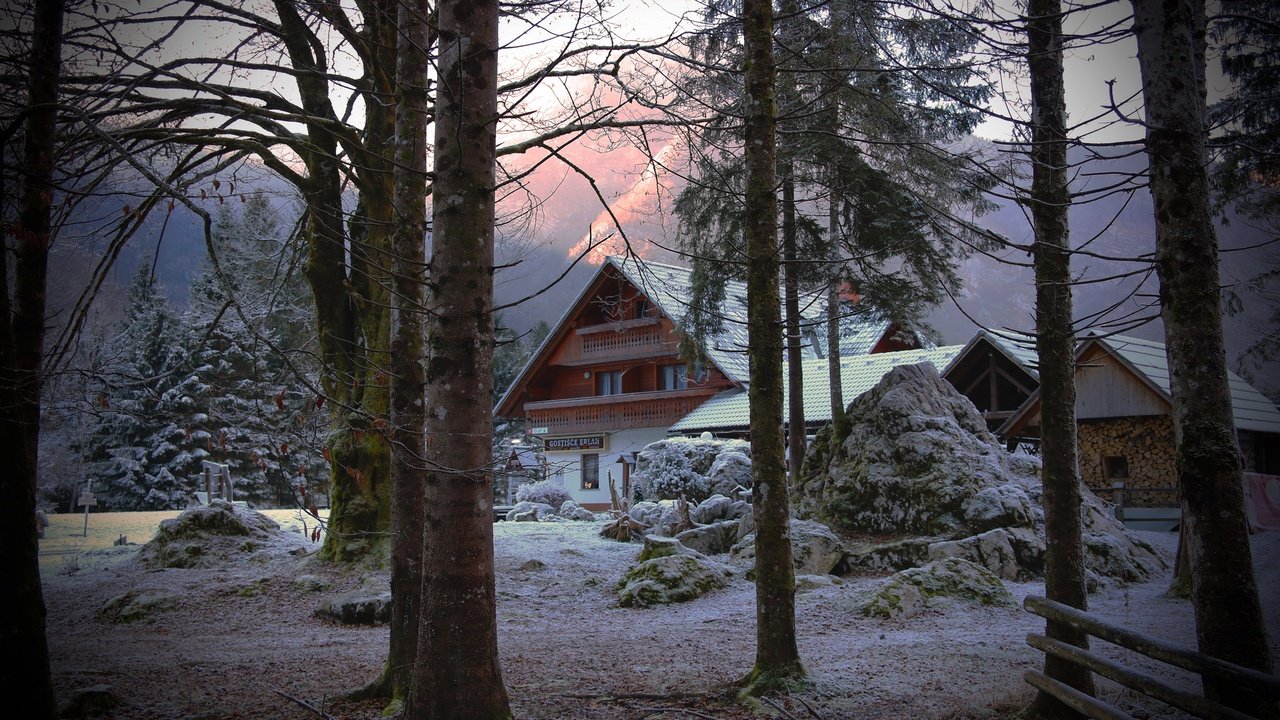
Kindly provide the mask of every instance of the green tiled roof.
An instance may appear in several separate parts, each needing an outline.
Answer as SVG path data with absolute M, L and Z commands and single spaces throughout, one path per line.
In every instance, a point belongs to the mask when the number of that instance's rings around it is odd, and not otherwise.
M 939 368 L 947 366 L 963 347 L 959 344 L 930 349 L 920 349 L 846 357 L 842 358 L 841 369 L 842 394 L 846 403 L 873 387 L 893 367 L 929 361 Z M 718 432 L 743 431 L 749 427 L 749 412 L 748 395 L 745 390 L 734 389 L 719 393 L 672 426 L 669 431 L 674 434 L 698 433 L 704 431 Z M 828 422 L 831 418 L 829 373 L 826 359 L 804 360 L 803 368 L 804 400 L 806 424 Z

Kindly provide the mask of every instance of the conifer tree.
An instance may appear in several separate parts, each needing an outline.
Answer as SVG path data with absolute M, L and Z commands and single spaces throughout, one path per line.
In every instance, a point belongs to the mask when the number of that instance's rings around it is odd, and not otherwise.
M 144 265 L 138 269 L 128 291 L 128 308 L 114 345 L 115 367 L 105 378 L 97 399 L 97 424 L 86 440 L 86 473 L 105 510 L 152 510 L 184 508 L 189 503 L 205 452 L 193 440 L 181 419 L 194 408 L 188 378 L 181 373 L 185 357 L 183 319 L 171 309 L 161 287 L 151 280 L 150 268 Z

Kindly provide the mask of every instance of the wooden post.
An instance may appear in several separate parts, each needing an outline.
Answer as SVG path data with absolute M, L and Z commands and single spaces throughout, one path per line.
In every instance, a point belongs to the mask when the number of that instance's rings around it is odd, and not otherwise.
M 1111 481 L 1112 494 L 1115 507 L 1115 518 L 1123 523 L 1124 519 L 1125 499 L 1125 488 L 1126 484 L 1124 478 L 1116 478 Z

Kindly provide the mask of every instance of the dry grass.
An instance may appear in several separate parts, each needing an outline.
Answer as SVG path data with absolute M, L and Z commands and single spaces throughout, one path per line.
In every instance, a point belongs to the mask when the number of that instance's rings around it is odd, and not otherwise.
M 42 577 L 53 573 L 75 571 L 87 567 L 101 567 L 129 554 L 137 548 L 119 550 L 117 544 L 122 536 L 128 544 L 139 545 L 151 540 L 162 521 L 179 516 L 180 511 L 151 511 L 147 512 L 117 512 L 89 513 L 86 533 L 85 514 L 50 514 L 44 538 L 40 542 L 40 562 Z M 304 525 L 298 511 L 293 509 L 260 510 L 283 528 L 301 531 Z M 308 517 L 304 527 L 309 530 L 315 525 Z M 322 512 L 322 516 L 327 516 L 327 510 Z

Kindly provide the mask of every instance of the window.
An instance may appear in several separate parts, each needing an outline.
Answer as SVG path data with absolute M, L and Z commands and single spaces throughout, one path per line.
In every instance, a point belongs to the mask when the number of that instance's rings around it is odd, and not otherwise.
M 596 373 L 596 394 L 601 396 L 622 394 L 622 371 L 605 371 Z
M 665 365 L 660 368 L 660 373 L 659 386 L 661 390 L 680 390 L 687 389 L 688 385 L 687 374 L 687 367 L 682 364 L 677 365 Z
M 594 490 L 599 488 L 599 454 L 583 454 L 581 457 L 581 489 L 586 490 Z
M 638 297 L 634 299 L 634 317 L 637 319 L 648 318 L 650 306 L 646 298 Z
M 1104 459 L 1104 466 L 1107 479 L 1119 479 L 1128 478 L 1129 474 L 1127 459 L 1125 456 L 1106 456 Z

